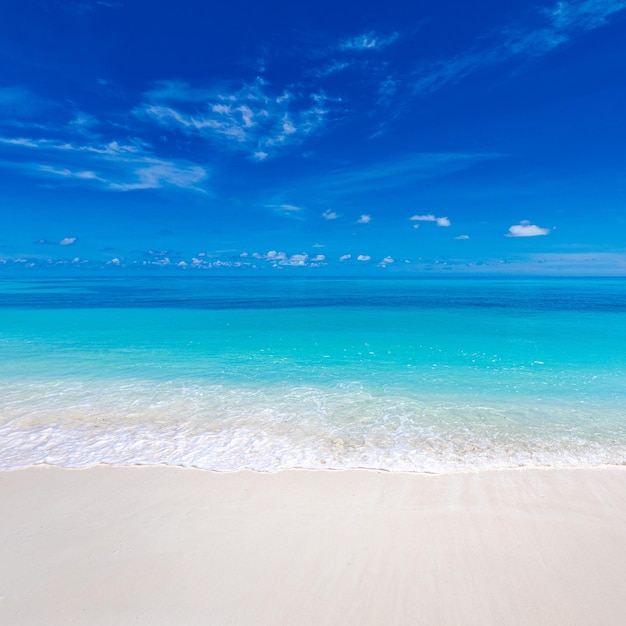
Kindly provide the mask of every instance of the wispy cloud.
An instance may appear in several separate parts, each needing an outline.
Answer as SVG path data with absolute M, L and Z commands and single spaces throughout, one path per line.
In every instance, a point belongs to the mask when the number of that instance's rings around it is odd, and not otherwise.
M 334 60 L 321 67 L 316 67 L 311 70 L 311 74 L 319 78 L 323 78 L 344 70 L 352 66 L 351 62 L 345 61 L 340 61 Z
M 502 156 L 494 153 L 419 153 L 417 154 L 404 155 L 400 158 L 379 162 L 366 166 L 340 169 L 327 175 L 324 179 L 315 181 L 316 190 L 322 188 L 328 191 L 334 191 L 341 195 L 348 189 L 352 193 L 387 189 L 391 188 L 398 189 L 405 185 L 413 184 L 417 181 L 434 178 L 466 169 L 480 162 Z
M 491 35 L 489 43 L 457 55 L 422 65 L 416 72 L 414 82 L 414 92 L 422 93 L 435 91 L 447 85 L 455 83 L 483 68 L 503 63 L 515 58 L 533 57 L 545 54 L 562 45 L 581 33 L 593 30 L 606 24 L 610 17 L 626 8 L 626 0 L 562 0 L 539 11 L 532 27 L 507 28 L 500 32 Z
M 626 0 L 597 0 L 567 1 L 563 0 L 544 11 L 555 29 L 564 30 L 574 28 L 584 30 L 590 30 L 605 24 L 610 16 L 626 8 Z
M 88 143 L 82 144 L 51 139 L 9 138 L 0 138 L 0 143 L 12 147 L 17 151 L 11 160 L 0 162 L 4 167 L 11 167 L 41 178 L 63 180 L 67 183 L 96 185 L 101 188 L 117 191 L 127 191 L 145 189 L 156 189 L 170 187 L 205 192 L 203 185 L 209 174 L 203 167 L 181 160 L 169 160 L 154 156 L 148 145 L 138 140 L 131 144 L 123 144 L 113 141 L 106 143 Z
M 464 234 L 460 235 L 457 236 L 453 238 L 456 240 L 467 240 L 471 238 L 468 235 Z
M 145 167 L 135 167 L 134 174 L 137 179 L 133 182 L 119 183 L 109 182 L 109 188 L 121 191 L 126 191 L 144 189 L 156 189 L 169 186 L 200 191 L 204 190 L 198 185 L 203 182 L 207 176 L 206 172 L 203 168 L 196 165 L 182 165 L 157 159 L 150 159 Z
M 280 204 L 264 204 L 265 208 L 273 209 L 273 211 L 281 215 L 291 217 L 291 218 L 302 219 L 298 215 L 303 211 L 303 207 L 292 204 L 282 203 Z
M 362 214 L 356 221 L 357 224 L 367 224 L 371 222 L 371 216 L 366 214 Z
M 300 145 L 310 136 L 322 129 L 328 121 L 330 100 L 322 93 L 304 93 L 289 87 L 276 91 L 263 78 L 258 77 L 255 81 L 245 84 L 234 90 L 219 90 L 196 89 L 184 83 L 178 82 L 161 83 L 145 94 L 147 103 L 135 110 L 136 116 L 144 120 L 151 120 L 171 130 L 206 139 L 224 149 L 245 153 L 254 160 L 265 160 L 288 146 Z
M 367 32 L 342 41 L 339 45 L 340 50 L 347 50 L 364 51 L 379 50 L 390 45 L 399 39 L 399 34 L 396 32 L 386 36 L 382 36 L 372 32 Z
M 322 217 L 326 220 L 335 220 L 339 218 L 339 214 L 334 211 L 330 210 L 332 209 L 328 209 L 322 213 Z
M 508 233 L 504 236 L 511 237 L 531 237 L 548 235 L 552 230 L 548 228 L 543 228 L 533 224 L 526 220 L 516 225 L 511 226 Z
M 73 244 L 77 241 L 77 237 L 64 237 L 59 243 L 59 245 L 64 246 L 72 245 Z

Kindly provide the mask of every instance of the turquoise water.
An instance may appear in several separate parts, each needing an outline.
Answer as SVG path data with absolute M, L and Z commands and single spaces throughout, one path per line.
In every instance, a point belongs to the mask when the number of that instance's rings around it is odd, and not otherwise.
M 405 471 L 438 472 L 522 466 L 590 466 L 626 463 L 626 280 L 377 279 L 211 278 L 184 275 L 176 278 L 0 279 L 0 468 L 12 468 L 39 463 L 63 465 L 166 463 L 226 471 L 244 468 L 269 471 L 292 467 L 319 468 L 363 467 Z

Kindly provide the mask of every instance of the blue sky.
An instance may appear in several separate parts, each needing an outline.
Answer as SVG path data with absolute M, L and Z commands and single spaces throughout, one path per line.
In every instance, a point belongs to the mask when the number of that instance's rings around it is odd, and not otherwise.
M 399 272 L 626 273 L 626 0 L 434 2 L 217 2 L 118 0 L 26 0 L 0 7 L 0 182 L 1 190 L 0 263 L 4 268 L 165 269 L 169 270 L 318 272 L 340 274 Z

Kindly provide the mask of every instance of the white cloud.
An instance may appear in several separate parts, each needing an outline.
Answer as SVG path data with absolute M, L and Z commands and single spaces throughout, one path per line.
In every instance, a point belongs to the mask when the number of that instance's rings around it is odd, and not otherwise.
M 59 245 L 64 246 L 71 245 L 75 243 L 77 239 L 76 237 L 67 237 L 62 239 L 59 243 Z
M 338 219 L 339 215 L 339 214 L 335 212 L 330 209 L 327 209 L 323 214 L 322 212 L 322 217 L 327 220 L 333 220 Z
M 505 235 L 508 237 L 530 237 L 548 235 L 552 229 L 547 228 L 543 228 L 533 224 L 526 220 L 519 223 L 521 224 L 511 226 L 508 233 Z
M 317 69 L 313 70 L 312 74 L 317 77 L 325 77 L 348 68 L 351 64 L 345 61 L 333 61 L 321 69 Z
M 74 171 L 68 168 L 56 168 L 52 166 L 44 165 L 39 166 L 40 171 L 45 173 L 63 177 L 66 178 L 76 178 L 86 180 L 95 180 L 104 181 L 94 171 Z
M 491 43 L 469 51 L 425 65 L 418 69 L 418 78 L 414 87 L 415 92 L 433 92 L 449 84 L 454 84 L 481 69 L 506 62 L 517 57 L 532 57 L 546 54 L 570 40 L 578 34 L 593 30 L 606 24 L 610 16 L 626 9 L 626 0 L 584 0 L 574 1 L 560 0 L 549 8 L 540 10 L 539 20 L 543 21 L 530 28 L 506 29 L 497 36 L 491 38 Z
M 352 255 L 350 254 L 345 254 L 339 257 L 339 261 L 344 261 L 348 260 L 352 258 Z
M 370 222 L 371 220 L 371 216 L 366 214 L 364 214 L 360 216 L 356 222 L 356 223 L 361 224 L 366 224 Z
M 452 224 L 448 217 L 437 217 L 431 213 L 426 215 L 414 215 L 408 219 L 412 221 L 425 222 L 436 222 L 437 225 L 443 227 L 448 227 Z
M 430 215 L 415 215 L 409 218 L 412 221 L 423 221 L 432 222 L 436 221 L 436 217 L 432 214 L 428 214 Z
M 196 89 L 184 83 L 162 83 L 145 94 L 148 103 L 134 111 L 139 118 L 152 120 L 168 128 L 207 139 L 231 150 L 247 153 L 254 160 L 265 160 L 287 146 L 299 145 L 325 125 L 329 113 L 328 104 L 329 100 L 320 94 L 303 94 L 290 88 L 274 91 L 263 77 L 232 91 Z
M 34 148 L 38 148 L 41 140 L 38 141 L 24 138 L 0 138 L 0 143 L 18 146 Z
M 182 167 L 178 166 L 173 163 L 164 161 L 159 161 L 155 164 L 135 169 L 135 175 L 138 180 L 128 183 L 109 183 L 111 189 L 123 191 L 146 189 L 157 189 L 167 185 L 201 191 L 201 187 L 196 186 L 206 178 L 206 173 L 204 169 L 198 166 L 190 166 Z
M 311 263 L 321 264 L 325 259 L 325 255 L 317 255 L 311 259 L 307 253 L 298 253 L 289 255 L 285 252 L 281 251 L 271 250 L 266 253 L 262 253 L 254 252 L 251 256 L 255 259 L 267 261 L 274 266 L 307 266 Z
M 372 32 L 364 33 L 344 41 L 340 43 L 339 48 L 344 51 L 353 50 L 358 51 L 379 50 L 395 42 L 399 37 L 397 31 L 386 37 L 382 37 Z
M 264 258 L 268 260 L 285 261 L 287 260 L 287 254 L 284 252 L 278 252 L 274 250 L 270 250 L 267 254 L 260 258 Z
M 121 191 L 175 187 L 204 192 L 202 184 L 208 176 L 207 172 L 203 167 L 181 160 L 166 160 L 155 157 L 147 145 L 137 139 L 131 144 L 122 144 L 116 141 L 100 143 L 73 143 L 61 140 L 49 139 L 12 139 L 0 138 L 1 143 L 13 145 L 15 149 L 35 154 L 35 162 L 22 159 L 11 162 L 10 166 L 36 176 L 55 177 L 76 183 L 80 181 L 110 190 Z M 38 159 L 56 162 L 54 166 L 38 163 Z
M 306 253 L 302 253 L 300 254 L 294 254 L 289 257 L 290 258 L 282 263 L 285 265 L 300 266 L 304 266 L 307 262 L 309 255 Z
M 357 257 L 357 261 L 369 261 L 371 260 L 371 256 L 365 255 L 358 255 Z
M 386 256 L 378 265 L 382 267 L 384 267 L 390 264 L 392 264 L 396 261 L 390 256 Z
M 605 24 L 609 16 L 626 8 L 626 0 L 595 0 L 569 1 L 561 0 L 544 12 L 554 28 L 559 30 L 578 29 L 585 31 L 594 29 Z
M 467 240 L 471 238 L 467 235 L 463 234 L 461 235 L 457 235 L 459 236 L 454 237 L 454 239 L 459 240 Z

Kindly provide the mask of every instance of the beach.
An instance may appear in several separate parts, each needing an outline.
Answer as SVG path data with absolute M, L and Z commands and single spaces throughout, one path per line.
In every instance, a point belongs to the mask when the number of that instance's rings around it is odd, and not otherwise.
M 622 625 L 626 610 L 626 284 L 623 280 L 387 279 L 188 278 L 87 278 L 0 281 L 0 623 L 13 625 L 348 625 Z
M 357 470 L 219 473 L 163 466 L 72 469 L 42 466 L 0 472 L 0 500 L 4 504 L 0 524 L 0 622 L 8 624 L 445 624 L 622 624 L 626 608 L 626 472 L 623 468 L 547 469 L 530 468 L 434 475 Z

